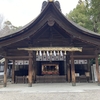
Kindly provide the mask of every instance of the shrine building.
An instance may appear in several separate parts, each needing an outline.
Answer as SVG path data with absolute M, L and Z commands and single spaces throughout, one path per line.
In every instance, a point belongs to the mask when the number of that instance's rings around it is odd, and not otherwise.
M 12 83 L 16 84 L 17 83 L 28 84 L 32 88 L 32 84 L 41 83 L 52 83 L 67 82 L 72 83 L 72 86 L 74 86 L 79 82 L 91 82 L 92 78 L 91 64 L 90 63 L 91 59 L 95 59 L 96 67 L 96 73 L 98 86 L 100 83 L 100 76 L 99 69 L 98 58 L 100 51 L 100 34 L 96 33 L 95 33 L 84 28 L 71 21 L 63 15 L 61 9 L 59 1 L 49 0 L 43 2 L 40 14 L 34 19 L 20 30 L 14 33 L 6 34 L 2 36 L 0 36 L 0 54 L 4 59 L 5 57 L 4 74 L 4 87 L 8 86 L 7 85 L 7 75 L 8 61 L 12 61 Z

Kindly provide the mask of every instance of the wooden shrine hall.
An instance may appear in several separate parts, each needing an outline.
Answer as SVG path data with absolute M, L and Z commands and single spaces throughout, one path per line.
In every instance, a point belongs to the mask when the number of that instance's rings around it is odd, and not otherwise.
M 8 61 L 12 61 L 13 62 L 12 67 L 12 83 L 18 83 L 20 82 L 24 83 L 28 83 L 31 88 L 32 84 L 32 83 L 43 82 L 72 82 L 72 85 L 75 86 L 77 81 L 82 81 L 82 80 L 86 81 L 86 82 L 91 80 L 91 68 L 90 61 L 91 59 L 95 59 L 97 80 L 98 84 L 100 84 L 100 77 L 98 60 L 98 56 L 100 52 L 100 34 L 96 33 L 93 32 L 79 26 L 73 22 L 69 20 L 62 14 L 60 6 L 60 2 L 52 0 L 48 0 L 43 2 L 40 14 L 32 21 L 25 26 L 20 30 L 14 33 L 7 34 L 2 36 L 0 36 L 0 54 L 4 59 L 5 57 L 4 74 L 4 87 L 6 87 L 7 83 L 7 75 Z M 21 66 L 21 61 L 24 62 Z

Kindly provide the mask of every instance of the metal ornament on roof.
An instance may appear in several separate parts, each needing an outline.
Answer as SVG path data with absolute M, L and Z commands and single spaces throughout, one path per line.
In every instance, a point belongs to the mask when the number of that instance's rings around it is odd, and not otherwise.
M 53 2 L 55 0 L 48 0 L 49 2 Z

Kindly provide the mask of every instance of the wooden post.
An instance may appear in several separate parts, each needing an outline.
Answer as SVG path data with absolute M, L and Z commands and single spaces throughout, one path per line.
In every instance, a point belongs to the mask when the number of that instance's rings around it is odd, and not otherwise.
M 33 66 L 32 68 L 33 64 L 32 61 L 33 63 L 32 59 L 32 55 L 33 57 L 32 51 L 29 51 L 29 75 L 28 75 L 29 87 L 32 87 L 32 80 L 33 70 Z
M 68 69 L 68 81 L 70 84 L 70 65 L 68 63 L 67 67 Z
M 4 69 L 4 87 L 8 86 L 7 85 L 7 70 L 8 64 L 8 60 L 9 59 L 5 58 L 5 62 Z
M 87 68 L 90 73 L 90 59 L 88 59 L 87 62 Z
M 92 75 L 91 68 L 90 59 L 87 60 L 88 71 L 90 76 L 89 75 L 89 80 L 92 79 Z
M 12 71 L 12 85 L 14 83 L 15 77 L 15 60 L 13 60 Z
M 71 69 L 72 81 L 72 86 L 76 86 L 76 81 L 75 74 L 75 70 L 74 61 L 73 52 L 71 52 Z
M 68 52 L 66 58 L 66 62 L 67 68 L 66 67 L 67 71 L 66 69 L 67 73 L 67 75 L 66 73 L 67 77 L 69 84 L 71 79 L 70 78 L 70 57 Z
M 37 53 L 33 52 L 33 80 L 35 83 L 36 79 L 36 54 Z
M 66 65 L 66 61 L 64 61 L 64 75 L 68 74 L 65 72 L 67 72 Z
M 95 58 L 96 68 L 97 76 L 98 82 L 99 87 L 100 85 L 100 79 L 99 66 L 98 60 L 98 56 L 97 53 Z

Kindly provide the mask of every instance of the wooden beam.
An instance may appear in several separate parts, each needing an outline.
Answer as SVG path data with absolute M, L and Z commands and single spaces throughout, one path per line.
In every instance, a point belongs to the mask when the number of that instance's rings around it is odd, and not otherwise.
M 13 60 L 12 71 L 12 84 L 14 83 L 15 77 L 14 79 L 15 73 L 15 60 Z
M 32 82 L 33 70 L 33 66 L 32 55 L 32 51 L 29 51 L 29 73 L 28 77 L 29 83 L 29 87 L 32 87 Z
M 32 58 L 33 56 L 28 57 L 30 56 L 6 56 L 8 57 L 4 57 L 10 60 L 22 60 Z
M 73 55 L 74 58 L 95 58 L 95 55 Z M 73 57 L 71 56 L 70 56 L 71 58 Z
M 75 70 L 74 61 L 73 52 L 71 52 L 71 69 L 72 81 L 72 86 L 76 86 L 76 81 L 75 74 Z
M 94 52 L 95 48 L 83 48 L 83 50 L 87 50 L 90 51 L 91 50 L 92 51 L 93 50 Z
M 8 60 L 9 59 L 5 58 L 5 62 L 4 69 L 4 87 L 8 86 L 7 85 L 7 70 L 8 64 Z

